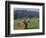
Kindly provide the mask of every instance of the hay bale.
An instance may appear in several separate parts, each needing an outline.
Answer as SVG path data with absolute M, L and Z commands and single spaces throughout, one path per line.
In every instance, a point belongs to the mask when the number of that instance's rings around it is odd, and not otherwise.
M 25 24 L 22 22 L 20 22 L 16 24 L 16 29 L 24 29 L 25 28 Z

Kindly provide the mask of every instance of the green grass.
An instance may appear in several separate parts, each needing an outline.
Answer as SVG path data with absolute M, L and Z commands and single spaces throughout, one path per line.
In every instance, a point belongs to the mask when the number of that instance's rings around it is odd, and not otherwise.
M 30 20 L 30 23 L 26 26 L 28 26 L 27 29 L 39 29 L 39 18 L 33 18 L 29 19 L 31 18 L 26 18 L 26 21 Z M 25 19 L 17 19 L 15 20 L 14 21 L 14 29 L 16 29 L 16 23 L 19 22 L 23 22 L 21 21 Z
M 31 22 L 29 26 L 28 24 L 28 28 L 33 29 L 38 29 L 39 27 L 39 19 L 38 18 L 34 18 L 30 20 Z

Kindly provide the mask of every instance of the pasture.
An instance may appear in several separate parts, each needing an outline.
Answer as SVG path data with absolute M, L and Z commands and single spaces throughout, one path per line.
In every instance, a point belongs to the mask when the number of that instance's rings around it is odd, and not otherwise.
M 39 18 L 26 18 L 26 21 L 28 25 L 27 24 L 27 29 L 39 29 Z M 18 23 L 23 22 L 24 18 L 22 19 L 15 19 L 14 22 L 14 30 L 19 29 L 19 27 L 21 30 L 25 28 L 25 25 L 22 23 L 21 26 L 20 28 L 19 26 L 19 24 L 17 27 L 17 23 Z M 28 19 L 30 22 L 31 23 L 28 23 Z

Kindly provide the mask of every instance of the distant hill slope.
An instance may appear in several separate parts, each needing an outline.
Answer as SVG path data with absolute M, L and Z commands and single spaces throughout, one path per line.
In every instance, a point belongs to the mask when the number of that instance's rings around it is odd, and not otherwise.
M 25 10 L 14 10 L 14 18 L 30 18 L 35 17 L 39 17 L 39 12 L 35 11 L 31 11 Z

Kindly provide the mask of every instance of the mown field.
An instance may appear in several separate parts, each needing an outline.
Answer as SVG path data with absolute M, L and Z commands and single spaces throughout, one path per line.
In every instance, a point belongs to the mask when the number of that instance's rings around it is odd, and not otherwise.
M 27 29 L 39 29 L 39 18 L 26 18 L 26 21 L 28 25 L 27 24 Z M 16 27 L 17 25 L 15 25 L 19 22 L 23 22 L 24 19 L 15 19 L 14 22 L 14 29 L 18 29 Z M 28 23 L 28 20 L 30 20 L 30 23 Z M 18 27 L 19 27 L 20 26 L 18 26 Z

